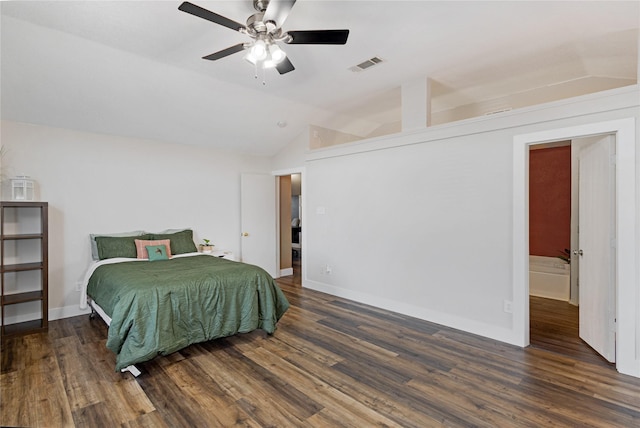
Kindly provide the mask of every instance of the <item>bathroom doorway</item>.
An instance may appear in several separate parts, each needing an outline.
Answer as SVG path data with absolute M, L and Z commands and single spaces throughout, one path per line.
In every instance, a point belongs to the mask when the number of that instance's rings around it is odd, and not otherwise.
M 531 145 L 529 155 L 529 231 L 530 235 L 529 280 L 530 341 L 532 346 L 567 355 L 589 362 L 606 364 L 615 363 L 615 322 L 616 316 L 615 249 L 610 243 L 615 241 L 615 162 L 615 135 L 600 135 L 559 142 Z
M 512 289 L 513 303 L 513 343 L 525 347 L 530 345 L 528 234 L 528 163 L 529 145 L 607 134 L 613 136 L 615 141 L 615 215 L 616 235 L 611 243 L 615 250 L 615 298 L 616 370 L 623 374 L 640 377 L 640 362 L 636 353 L 638 342 L 636 335 L 638 318 L 636 273 L 638 256 L 636 218 L 638 198 L 636 191 L 636 121 L 634 117 L 629 117 L 599 122 L 595 121 L 567 127 L 548 129 L 526 134 L 515 135 L 513 143 L 513 283 Z

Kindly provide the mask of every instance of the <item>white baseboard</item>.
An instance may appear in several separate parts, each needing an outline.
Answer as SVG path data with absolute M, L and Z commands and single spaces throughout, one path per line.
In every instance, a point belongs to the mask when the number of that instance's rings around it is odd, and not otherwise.
M 48 314 L 48 321 L 52 321 L 81 315 L 85 315 L 90 313 L 90 309 L 81 310 L 78 305 L 72 305 L 66 307 L 49 309 Z M 39 312 L 35 312 L 23 313 L 18 315 L 8 316 L 5 318 L 6 324 L 20 323 L 40 319 L 42 314 Z
M 25 313 L 13 316 L 5 316 L 5 321 L 6 325 L 14 324 L 31 321 L 33 320 L 37 320 L 41 318 L 40 312 L 34 312 L 30 313 Z
M 290 276 L 293 275 L 293 268 L 286 268 L 280 270 L 280 277 L 286 276 Z
M 89 308 L 82 310 L 79 305 L 74 305 L 58 308 L 53 308 L 49 310 L 49 321 L 54 320 L 67 318 L 76 316 L 89 314 L 91 312 Z
M 303 287 L 326 293 L 335 296 L 344 298 L 358 302 L 420 319 L 491 339 L 519 346 L 518 340 L 513 330 L 494 326 L 453 315 L 431 310 L 392 300 L 356 291 L 346 289 L 314 281 L 307 280 L 303 280 Z

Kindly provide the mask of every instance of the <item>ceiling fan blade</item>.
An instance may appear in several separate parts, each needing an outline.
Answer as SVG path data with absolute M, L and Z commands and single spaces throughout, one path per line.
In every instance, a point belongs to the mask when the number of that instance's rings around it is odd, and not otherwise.
M 240 43 L 230 47 L 203 57 L 203 59 L 210 60 L 217 60 L 241 51 L 245 49 L 245 43 Z
M 281 75 L 289 72 L 295 70 L 295 68 L 291 62 L 288 58 L 289 57 L 285 57 L 281 62 L 276 65 L 277 70 Z
M 345 29 L 341 30 L 313 30 L 291 31 L 287 31 L 287 35 L 291 36 L 291 40 L 284 42 L 290 44 L 320 44 L 341 45 L 346 44 L 349 33 L 349 30 Z
M 246 28 L 244 25 L 222 16 L 196 5 L 186 1 L 180 5 L 178 9 L 182 11 L 215 23 L 226 27 L 236 31 L 239 31 Z
M 296 1 L 297 0 L 271 0 L 268 5 L 263 17 L 263 22 L 272 21 L 276 23 L 277 27 L 281 27 L 288 16 L 290 12 Z

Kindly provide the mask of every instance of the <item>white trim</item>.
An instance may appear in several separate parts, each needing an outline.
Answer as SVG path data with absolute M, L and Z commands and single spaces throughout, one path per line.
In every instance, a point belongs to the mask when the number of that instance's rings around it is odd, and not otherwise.
M 81 309 L 79 305 L 71 305 L 69 306 L 49 309 L 49 321 L 54 320 L 67 318 L 77 316 L 89 314 L 90 310 L 87 308 Z
M 10 316 L 5 316 L 4 325 L 10 326 L 9 325 L 21 323 L 31 321 L 40 320 L 42 317 L 40 311 L 35 312 L 22 313 Z M 52 320 L 51 314 L 49 314 L 49 320 Z
M 293 275 L 294 272 L 292 266 L 291 268 L 287 268 L 283 269 L 280 270 L 280 277 L 286 276 L 290 276 Z
M 529 248 L 528 229 L 529 220 L 528 216 L 529 182 L 528 166 L 529 162 L 528 144 L 518 143 L 518 136 L 514 136 L 513 163 L 513 236 L 513 326 L 514 336 L 518 338 L 514 344 L 524 347 L 529 345 L 530 340 L 529 333 L 529 308 L 528 304 L 529 284 L 529 268 L 528 264 Z
M 305 167 L 301 167 L 297 168 L 293 168 L 281 170 L 272 171 L 272 175 L 277 176 L 284 176 L 301 173 L 300 174 L 304 173 L 305 169 Z
M 272 175 L 277 177 L 295 174 L 301 174 L 301 182 L 302 206 L 303 220 L 304 222 L 304 217 L 308 212 L 306 208 L 306 199 L 304 196 L 306 193 L 306 167 L 302 166 L 293 168 L 272 171 Z M 301 255 L 301 267 L 302 273 L 301 277 L 304 278 L 307 271 L 306 264 L 306 258 L 305 251 L 300 251 Z M 304 242 L 307 246 L 306 228 L 302 226 L 301 233 L 301 242 Z M 279 238 L 280 234 L 278 233 L 277 247 L 278 255 L 280 252 L 280 243 Z M 279 218 L 279 204 L 277 204 L 277 218 Z
M 58 308 L 50 308 L 48 311 L 48 321 L 53 321 L 82 315 L 86 315 L 91 312 L 87 309 L 81 309 L 77 304 Z M 17 323 L 25 322 L 40 319 L 42 313 L 38 310 L 33 312 L 17 314 L 12 316 L 6 316 L 5 319 L 7 325 Z
M 373 151 L 389 149 L 404 146 L 467 136 L 493 131 L 516 128 L 557 120 L 559 116 L 565 119 L 580 117 L 592 114 L 595 105 L 600 110 L 616 110 L 626 108 L 633 108 L 638 106 L 639 84 L 628 86 L 532 106 L 520 108 L 498 114 L 471 118 L 428 127 L 421 130 L 409 131 L 322 148 L 311 150 L 307 155 L 307 162 Z
M 633 376 L 640 377 L 640 306 L 639 295 L 636 284 L 636 263 L 638 259 L 636 214 L 638 210 L 636 187 L 636 129 L 635 118 L 627 118 L 514 136 L 513 167 L 513 317 L 513 336 L 517 338 L 517 344 L 525 346 L 529 345 L 528 254 L 528 146 L 548 142 L 604 134 L 616 134 L 616 182 L 617 264 L 616 268 L 617 278 L 617 316 L 616 367 L 619 372 Z
M 280 238 L 281 234 L 280 215 L 281 215 L 280 206 L 281 195 L 280 190 L 281 186 L 280 179 L 280 175 L 274 175 L 275 181 L 275 220 L 276 218 L 275 225 L 275 264 L 276 268 L 279 268 L 281 264 L 281 242 Z M 274 279 L 276 279 L 282 276 L 281 270 L 277 269 L 276 270 Z
M 498 327 L 442 312 L 430 310 L 423 307 L 411 305 L 406 303 L 384 298 L 366 293 L 339 287 L 316 281 L 306 280 L 303 283 L 303 287 L 372 306 L 427 321 L 433 323 L 442 325 L 470 333 L 507 343 L 514 343 L 513 333 L 510 329 Z

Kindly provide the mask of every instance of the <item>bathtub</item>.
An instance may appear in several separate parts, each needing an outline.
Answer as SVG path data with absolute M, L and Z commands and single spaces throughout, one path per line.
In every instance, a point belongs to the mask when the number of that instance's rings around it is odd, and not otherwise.
M 570 300 L 570 265 L 562 260 L 554 257 L 537 256 L 529 255 L 529 295 L 565 301 Z

